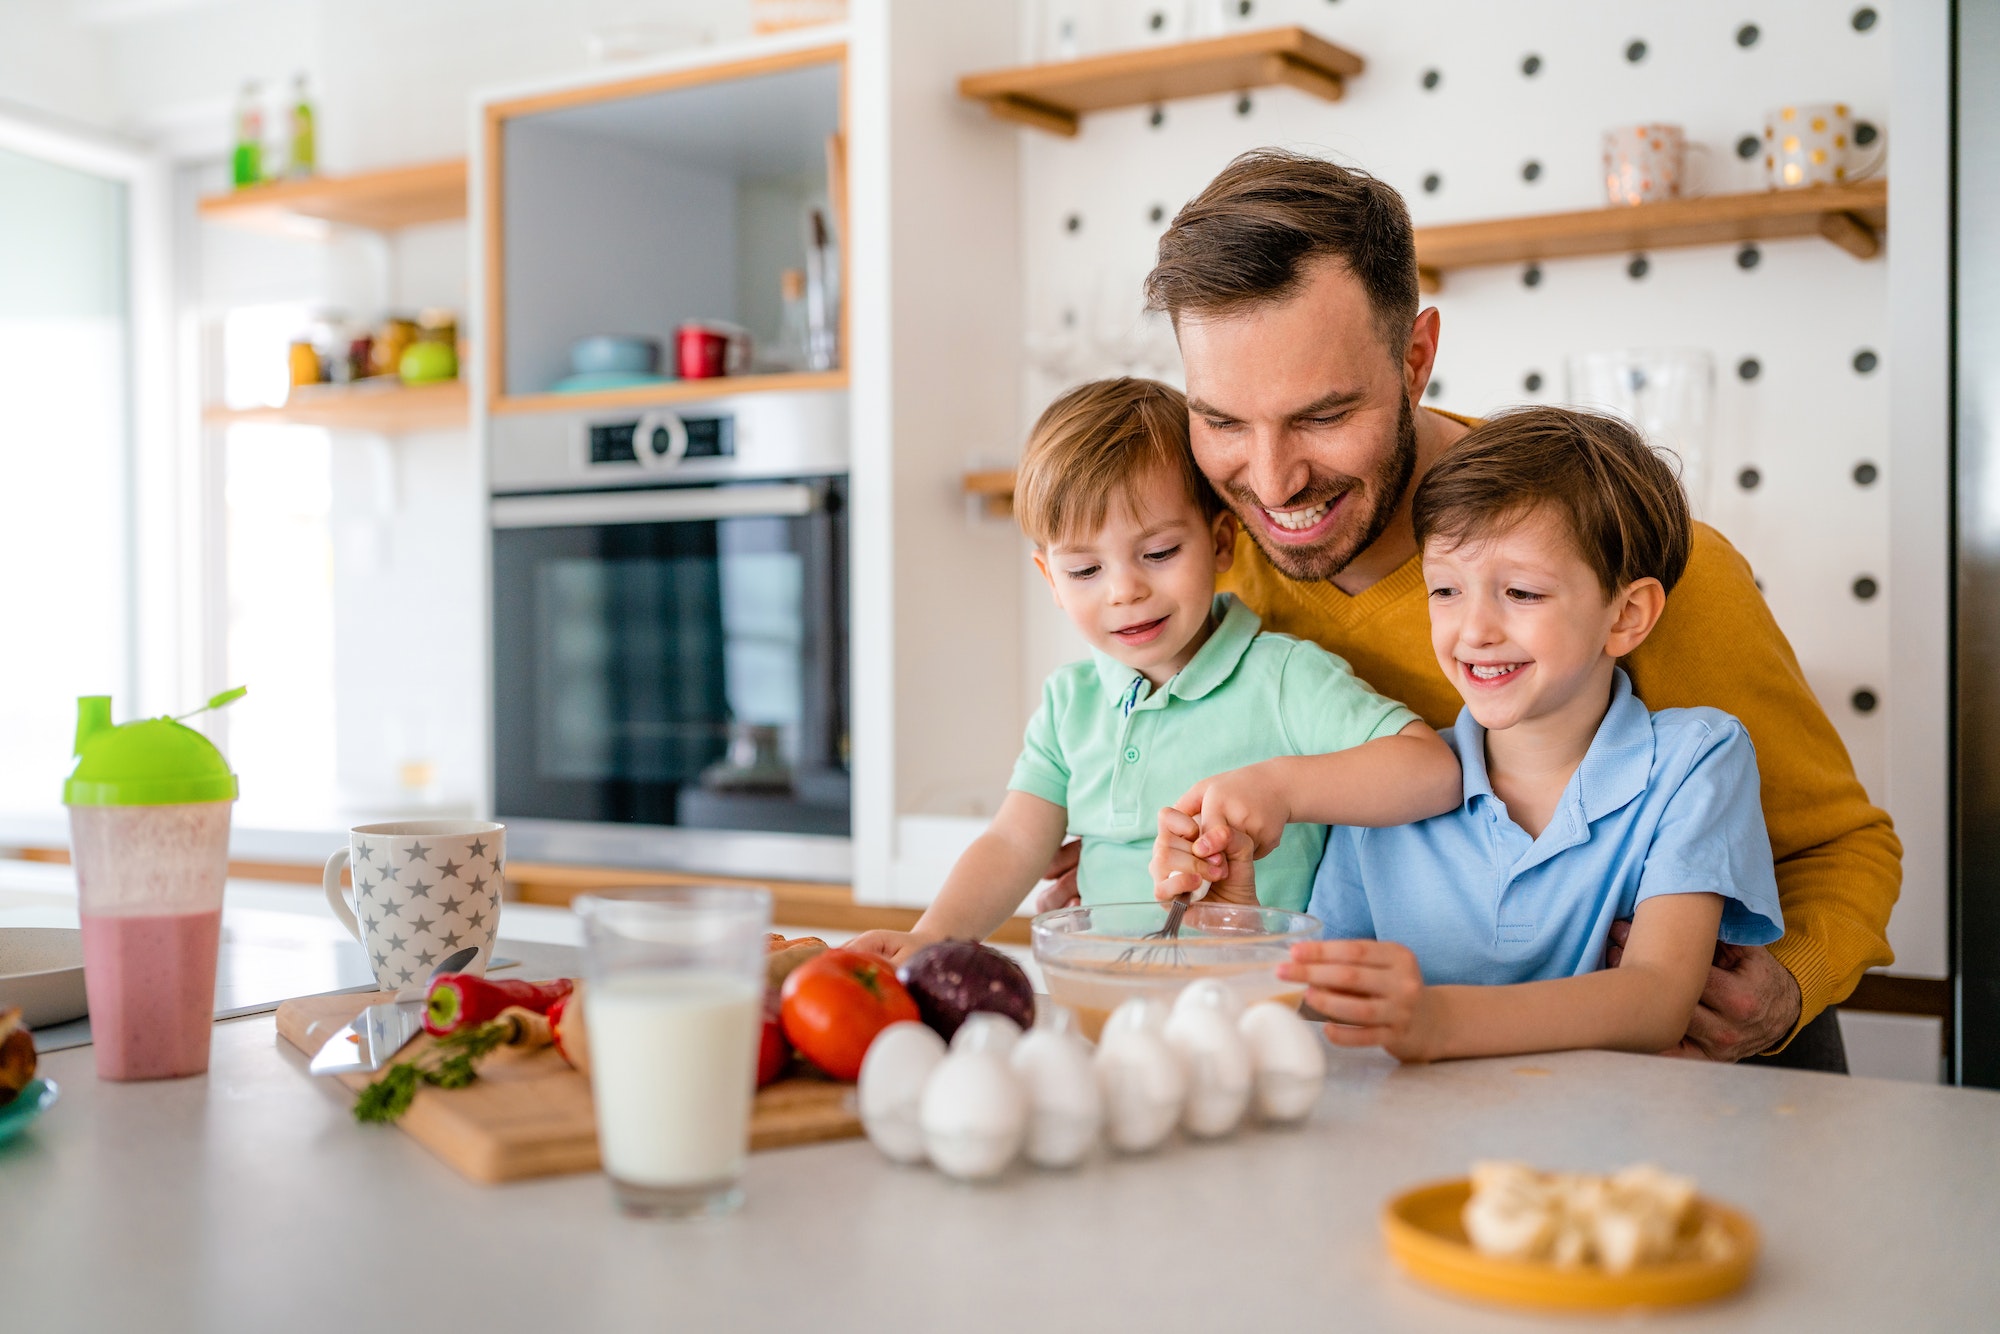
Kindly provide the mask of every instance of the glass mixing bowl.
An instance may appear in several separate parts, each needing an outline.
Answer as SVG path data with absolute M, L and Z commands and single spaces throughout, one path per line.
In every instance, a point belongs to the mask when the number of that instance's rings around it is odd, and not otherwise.
M 1167 906 L 1148 902 L 1071 907 L 1037 915 L 1032 922 L 1032 949 L 1052 999 L 1072 1009 L 1085 1036 L 1095 1041 L 1111 1011 L 1129 998 L 1150 997 L 1169 1003 L 1184 985 L 1199 978 L 1215 978 L 1227 984 L 1246 1005 L 1274 999 L 1293 1006 L 1303 997 L 1304 985 L 1277 979 L 1274 967 L 1288 957 L 1292 943 L 1320 937 L 1322 925 L 1309 915 L 1262 907 L 1196 903 L 1187 910 L 1177 941 L 1143 939 L 1165 925 Z

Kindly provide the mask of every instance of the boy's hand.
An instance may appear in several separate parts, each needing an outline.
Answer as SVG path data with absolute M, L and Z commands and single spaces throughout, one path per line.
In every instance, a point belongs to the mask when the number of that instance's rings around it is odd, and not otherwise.
M 1201 828 L 1194 818 L 1171 806 L 1161 810 L 1154 851 L 1149 868 L 1154 879 L 1156 899 L 1165 900 L 1197 891 L 1205 881 L 1210 885 L 1204 901 L 1257 905 L 1254 846 L 1247 835 L 1238 830 L 1230 833 L 1223 855 L 1211 857 L 1198 856 L 1193 849 Z
M 1225 772 L 1198 783 L 1174 804 L 1174 809 L 1198 819 L 1202 835 L 1194 841 L 1193 851 L 1197 857 L 1210 858 L 1226 855 L 1233 831 L 1248 834 L 1253 846 L 1253 857 L 1261 858 L 1276 848 L 1290 819 L 1290 801 L 1275 769 L 1266 763 Z
M 892 964 L 899 964 L 910 955 L 932 942 L 913 933 L 882 929 L 877 929 L 858 934 L 840 947 L 877 956 Z
M 1293 944 L 1289 961 L 1278 966 L 1280 979 L 1307 983 L 1306 1004 L 1330 1021 L 1323 1028 L 1332 1043 L 1348 1047 L 1380 1046 L 1401 1061 L 1427 1061 L 1437 1046 L 1436 1021 L 1415 955 L 1398 943 L 1369 940 L 1325 940 Z

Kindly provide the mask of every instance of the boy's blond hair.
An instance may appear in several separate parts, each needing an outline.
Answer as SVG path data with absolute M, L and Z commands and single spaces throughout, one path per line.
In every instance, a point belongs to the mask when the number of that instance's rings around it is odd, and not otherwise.
M 1223 512 L 1222 504 L 1197 467 L 1191 450 L 1186 400 L 1180 391 L 1151 379 L 1123 377 L 1090 382 L 1066 391 L 1051 403 L 1035 424 L 1017 474 L 1014 505 L 1022 529 L 1039 549 L 1095 532 L 1104 522 L 1114 494 L 1131 497 L 1139 481 L 1161 468 L 1182 485 L 1207 520 Z

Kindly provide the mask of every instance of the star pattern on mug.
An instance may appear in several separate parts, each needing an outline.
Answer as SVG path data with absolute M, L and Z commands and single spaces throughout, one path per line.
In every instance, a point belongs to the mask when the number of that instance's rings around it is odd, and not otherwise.
M 353 837 L 354 909 L 361 919 L 363 939 L 379 985 L 387 989 L 430 974 L 438 960 L 468 945 L 490 948 L 496 933 L 504 887 L 503 868 L 504 843 L 491 832 L 474 838 L 438 833 L 415 838 L 408 834 Z

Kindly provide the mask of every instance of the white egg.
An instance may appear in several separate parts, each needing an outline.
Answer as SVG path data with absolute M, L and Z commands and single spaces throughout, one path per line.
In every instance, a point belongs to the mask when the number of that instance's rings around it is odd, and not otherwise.
M 1125 1001 L 1115 1008 L 1106 1020 L 1099 1037 L 1100 1046 L 1120 1035 L 1129 1032 L 1146 1031 L 1158 1036 L 1163 1035 L 1170 1011 L 1164 1003 L 1158 1000 L 1144 997 L 1136 997 Z
M 860 1116 L 868 1138 L 884 1154 L 895 1162 L 915 1164 L 926 1160 L 918 1107 L 927 1081 L 946 1054 L 946 1044 L 930 1027 L 918 1022 L 898 1022 L 883 1029 L 869 1045 L 859 1076 L 857 1096 Z
M 1166 1040 L 1179 1056 L 1187 1074 L 1188 1091 L 1181 1120 L 1184 1128 L 1198 1138 L 1218 1138 L 1234 1130 L 1248 1108 L 1252 1093 L 1252 1060 L 1249 1045 L 1230 1016 L 1199 1001 L 1185 1008 L 1177 1007 L 1165 1030 Z
M 989 1050 L 966 1049 L 947 1053 L 925 1085 L 919 1110 L 924 1146 L 933 1164 L 949 1175 L 968 1181 L 999 1176 L 1019 1152 L 1027 1131 L 1028 1109 L 1025 1090 L 1004 1056 Z
M 1172 1006 L 1172 1016 L 1177 1016 L 1186 1010 L 1199 1007 L 1218 1011 L 1233 1024 L 1238 1020 L 1244 1009 L 1241 997 L 1220 980 L 1213 978 L 1202 978 L 1188 984 L 1179 993 Z
M 952 1037 L 949 1048 L 953 1051 L 968 1050 L 986 1050 L 1005 1058 L 1021 1036 L 1022 1028 L 1011 1018 L 996 1012 L 978 1011 L 967 1016 Z
M 1186 1092 L 1186 1077 L 1178 1057 L 1160 1034 L 1149 1027 L 1137 1025 L 1115 1031 L 1108 1025 L 1093 1061 L 1103 1099 L 1105 1128 L 1110 1143 L 1121 1152 L 1143 1153 L 1160 1146 L 1179 1119 Z
M 1294 1009 L 1275 1002 L 1264 1002 L 1246 1009 L 1238 1025 L 1250 1048 L 1255 1082 L 1255 1101 L 1260 1117 L 1274 1123 L 1297 1121 L 1309 1114 L 1324 1088 L 1328 1063 L 1322 1038 L 1313 1024 L 1301 1017 Z
M 1022 1036 L 1009 1053 L 1009 1062 L 1024 1086 L 1030 1110 L 1025 1155 L 1036 1166 L 1062 1169 L 1079 1163 L 1095 1144 L 1104 1114 L 1090 1046 L 1078 1034 L 1057 1028 L 1039 1027 Z

